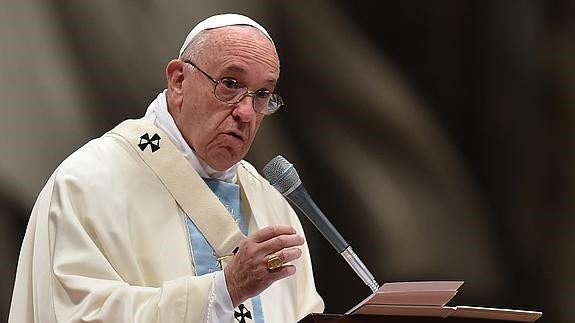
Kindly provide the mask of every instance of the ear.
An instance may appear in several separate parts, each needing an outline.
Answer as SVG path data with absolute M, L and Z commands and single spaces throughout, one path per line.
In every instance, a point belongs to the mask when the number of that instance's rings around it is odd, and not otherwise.
M 175 59 L 169 62 L 166 67 L 167 88 L 169 96 L 168 97 L 168 106 L 173 108 L 181 106 L 183 98 L 183 86 L 185 62 Z
M 185 62 L 177 59 L 173 59 L 167 64 L 166 69 L 166 74 L 168 90 L 173 93 L 177 94 L 181 94 L 183 90 L 182 89 L 183 86 Z

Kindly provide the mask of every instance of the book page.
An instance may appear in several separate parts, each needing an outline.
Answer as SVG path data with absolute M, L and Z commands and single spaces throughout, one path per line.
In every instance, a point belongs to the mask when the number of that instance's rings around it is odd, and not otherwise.
M 369 296 L 345 314 L 353 313 L 359 308 L 366 305 L 414 305 L 433 306 L 440 307 L 448 302 L 454 297 L 458 289 L 463 283 L 463 281 L 418 281 L 414 282 L 401 282 L 385 283 L 374 293 Z
M 370 299 L 369 304 L 376 304 L 399 305 L 416 305 L 439 306 L 445 305 L 456 295 L 457 291 L 420 291 L 416 292 L 412 291 L 410 292 L 378 292 Z
M 412 282 L 392 282 L 383 284 L 378 290 L 377 292 L 410 292 L 433 291 L 457 291 L 459 287 L 463 286 L 464 281 L 414 281 Z
M 386 283 L 346 313 L 346 315 L 362 314 L 367 315 L 411 316 L 428 317 L 454 317 L 493 320 L 503 320 L 511 322 L 534 322 L 542 316 L 542 312 L 469 306 L 459 306 L 453 307 L 445 306 L 456 294 L 463 281 L 422 281 L 418 282 L 402 282 Z

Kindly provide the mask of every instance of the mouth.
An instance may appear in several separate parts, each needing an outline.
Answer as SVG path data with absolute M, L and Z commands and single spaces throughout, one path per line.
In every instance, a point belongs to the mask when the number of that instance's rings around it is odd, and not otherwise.
M 227 131 L 229 132 L 224 132 L 224 134 L 230 136 L 239 140 L 243 142 L 245 141 L 245 138 L 241 133 L 233 131 Z

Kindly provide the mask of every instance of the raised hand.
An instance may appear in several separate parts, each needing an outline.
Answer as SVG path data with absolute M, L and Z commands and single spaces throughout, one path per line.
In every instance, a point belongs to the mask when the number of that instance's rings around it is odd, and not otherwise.
M 236 254 L 224 270 L 228 289 L 234 308 L 247 299 L 259 294 L 274 282 L 292 275 L 297 271 L 294 265 L 285 264 L 300 258 L 302 251 L 296 247 L 304 244 L 303 236 L 297 235 L 293 227 L 286 225 L 272 225 L 264 228 L 254 233 L 241 243 Z M 280 259 L 270 260 L 270 257 L 275 255 Z M 273 269 L 273 265 L 279 263 L 280 267 Z

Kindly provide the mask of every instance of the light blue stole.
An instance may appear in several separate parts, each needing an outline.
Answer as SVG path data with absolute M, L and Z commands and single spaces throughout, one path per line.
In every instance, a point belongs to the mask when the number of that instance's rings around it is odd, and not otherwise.
M 197 275 L 202 275 L 214 272 L 222 269 L 215 253 L 212 247 L 190 218 L 186 216 L 187 225 L 191 243 L 192 257 Z M 240 198 L 240 189 L 239 185 L 218 180 L 202 178 L 208 186 L 233 217 L 243 235 L 248 235 L 248 226 Z M 252 322 L 261 323 L 265 323 L 261 303 L 259 295 L 251 299 L 254 314 L 249 313 L 242 303 L 234 311 L 234 318 L 240 323 L 244 323 L 251 322 L 247 319 L 252 319 Z

